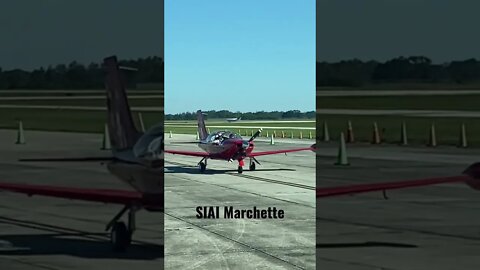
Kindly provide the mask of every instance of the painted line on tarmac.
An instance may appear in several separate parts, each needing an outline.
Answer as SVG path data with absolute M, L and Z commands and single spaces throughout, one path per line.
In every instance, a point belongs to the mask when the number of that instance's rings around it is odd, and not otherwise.
M 301 184 L 284 181 L 272 179 L 261 177 L 249 175 L 235 173 L 231 173 L 227 172 L 225 174 L 227 175 L 244 178 L 252 180 L 266 182 L 273 183 L 286 186 L 290 186 L 303 189 L 311 190 L 315 190 L 317 188 L 315 187 Z M 180 163 L 182 162 L 168 161 L 164 161 L 166 162 L 175 165 L 180 166 L 195 167 L 190 164 Z
M 219 187 L 238 192 L 244 193 L 274 200 L 287 203 L 292 204 L 303 206 L 310 208 L 315 208 L 315 206 L 313 205 L 295 201 L 293 201 L 277 197 L 266 195 L 260 193 L 249 191 L 244 190 L 232 187 L 231 185 L 224 185 L 216 183 L 210 183 L 197 180 L 190 178 L 184 177 L 177 175 L 174 176 L 177 178 L 179 178 L 187 181 L 199 183 Z M 193 168 L 191 167 L 196 167 L 198 166 L 193 166 L 190 164 L 185 164 L 183 163 L 166 160 L 164 162 L 179 166 Z M 166 175 L 169 172 L 165 172 Z
M 228 240 L 246 248 L 264 255 L 265 256 L 269 257 L 282 262 L 286 264 L 290 265 L 298 269 L 307 269 L 305 268 L 287 260 L 280 257 L 274 254 L 268 252 L 262 249 L 246 243 L 242 241 L 239 240 L 241 239 L 235 239 L 219 232 L 214 231 L 209 229 L 204 226 L 198 225 L 197 224 L 186 219 L 172 214 L 165 211 L 165 215 L 169 216 L 190 225 L 214 235 L 221 238 Z
M 252 180 L 266 182 L 278 184 L 282 185 L 295 187 L 303 189 L 312 190 L 316 190 L 316 187 L 306 185 L 295 183 L 277 180 L 266 178 L 249 175 L 240 174 L 230 173 L 226 173 L 226 174 L 238 177 L 246 178 Z

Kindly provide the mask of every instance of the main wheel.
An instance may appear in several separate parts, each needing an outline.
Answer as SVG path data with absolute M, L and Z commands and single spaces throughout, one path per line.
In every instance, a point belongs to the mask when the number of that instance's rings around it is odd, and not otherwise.
M 204 162 L 200 162 L 199 164 L 199 168 L 201 173 L 205 172 L 206 168 L 206 164 Z
M 238 173 L 240 173 L 240 175 L 243 171 L 243 167 L 242 166 L 238 166 Z
M 249 166 L 249 170 L 254 171 L 256 168 L 256 166 L 254 162 L 251 162 Z
M 116 222 L 113 226 L 111 232 L 111 239 L 112 247 L 114 251 L 125 251 L 125 250 L 129 245 L 131 241 L 131 235 L 124 222 Z

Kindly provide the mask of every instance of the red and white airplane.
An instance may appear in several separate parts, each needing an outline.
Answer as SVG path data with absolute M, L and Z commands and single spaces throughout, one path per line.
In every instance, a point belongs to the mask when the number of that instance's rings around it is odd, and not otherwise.
M 127 99 L 122 75 L 115 56 L 104 58 L 104 65 L 106 69 L 106 85 L 109 135 L 112 143 L 112 157 L 103 157 L 25 159 L 20 161 L 108 161 L 107 165 L 108 171 L 132 187 L 134 191 L 114 189 L 74 188 L 70 187 L 12 183 L 0 182 L 0 190 L 22 193 L 32 196 L 37 195 L 123 205 L 123 209 L 106 225 L 106 231 L 111 230 L 111 240 L 114 250 L 119 251 L 123 250 L 130 244 L 132 235 L 135 230 L 135 213 L 141 209 L 154 212 L 163 212 L 164 207 L 163 184 L 163 139 L 164 135 L 163 123 L 153 127 L 143 134 L 135 129 Z M 128 211 L 128 224 L 120 221 L 121 217 Z
M 249 157 L 250 161 L 249 170 L 255 170 L 255 162 L 260 164 L 255 157 L 259 156 L 292 152 L 310 150 L 317 151 L 316 143 L 309 147 L 259 152 L 253 152 L 254 147 L 253 140 L 260 135 L 261 130 L 257 131 L 249 140 L 245 140 L 238 134 L 228 131 L 219 131 L 208 134 L 206 129 L 203 115 L 201 111 L 197 111 L 198 129 L 200 140 L 198 145 L 204 152 L 185 151 L 173 150 L 165 150 L 166 153 L 176 154 L 199 157 L 202 158 L 198 164 L 201 173 L 205 171 L 208 159 L 217 159 L 231 161 L 238 160 L 238 172 L 242 174 L 244 163 L 244 159 Z M 475 163 L 470 166 L 460 175 L 444 177 L 421 179 L 391 182 L 373 183 L 321 188 L 317 186 L 316 193 L 316 197 L 320 198 L 362 193 L 404 188 L 425 186 L 446 183 L 464 182 L 472 188 L 476 190 L 480 190 L 480 163 Z
M 256 157 L 260 156 L 285 153 L 309 150 L 314 150 L 315 144 L 309 147 L 267 151 L 259 152 L 253 152 L 254 146 L 254 140 L 261 134 L 261 129 L 256 132 L 250 139 L 246 140 L 242 138 L 239 134 L 229 131 L 216 131 L 210 134 L 207 133 L 204 118 L 204 114 L 198 109 L 197 115 L 199 140 L 198 145 L 205 152 L 171 150 L 165 150 L 166 153 L 190 156 L 199 157 L 203 158 L 197 163 L 202 174 L 206 169 L 208 159 L 213 159 L 229 161 L 238 160 L 238 173 L 243 173 L 244 159 L 249 157 L 249 169 L 253 171 L 256 167 L 255 163 L 260 164 Z

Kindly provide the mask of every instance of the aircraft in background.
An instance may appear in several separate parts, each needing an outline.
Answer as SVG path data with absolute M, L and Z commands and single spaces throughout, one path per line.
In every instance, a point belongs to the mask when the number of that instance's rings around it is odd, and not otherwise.
M 109 134 L 112 145 L 112 156 L 108 157 L 56 158 L 34 159 L 24 159 L 20 161 L 108 161 L 107 165 L 108 171 L 133 188 L 135 191 L 116 189 L 72 188 L 68 187 L 22 184 L 0 182 L 0 190 L 4 190 L 26 194 L 30 196 L 37 195 L 125 205 L 106 226 L 106 231 L 110 230 L 111 241 L 114 251 L 120 251 L 125 250 L 131 242 L 132 236 L 135 230 L 135 214 L 139 209 L 155 212 L 164 210 L 163 176 L 164 171 L 163 148 L 163 140 L 164 136 L 163 123 L 157 124 L 143 134 L 136 129 L 132 117 L 125 90 L 124 82 L 116 56 L 104 58 L 104 64 L 106 72 L 107 113 Z M 119 220 L 128 210 L 128 220 L 127 224 Z
M 166 153 L 199 157 L 203 158 L 197 163 L 202 174 L 206 169 L 208 159 L 214 159 L 230 161 L 238 160 L 238 173 L 243 173 L 244 159 L 249 157 L 249 169 L 253 171 L 256 167 L 255 163 L 260 164 L 256 157 L 266 155 L 285 153 L 309 150 L 314 150 L 315 144 L 309 147 L 298 148 L 257 152 L 253 152 L 254 146 L 254 140 L 261 134 L 261 129 L 256 132 L 250 139 L 246 140 L 242 138 L 239 134 L 229 131 L 216 131 L 208 135 L 204 120 L 204 114 L 198 109 L 197 116 L 199 140 L 198 145 L 204 152 L 185 151 L 173 150 L 165 150 Z
M 241 117 L 238 117 L 234 118 L 227 118 L 226 121 L 229 122 L 234 122 L 242 120 L 241 119 Z

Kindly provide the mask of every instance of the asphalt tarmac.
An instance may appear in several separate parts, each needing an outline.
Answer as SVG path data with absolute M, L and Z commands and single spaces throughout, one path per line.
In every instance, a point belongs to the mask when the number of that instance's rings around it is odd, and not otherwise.
M 315 182 L 315 154 L 310 151 L 258 157 L 260 162 L 255 171 L 245 171 L 241 175 L 237 173 L 237 164 L 209 159 L 206 172 L 202 174 L 197 167 L 200 158 L 166 154 L 165 159 L 165 198 L 166 202 L 165 219 L 165 264 L 168 269 L 315 269 L 315 200 L 314 196 Z M 255 206 L 262 209 L 273 207 L 284 210 L 285 214 L 284 219 L 226 219 L 196 219 L 196 206 L 232 206 L 238 209 L 251 209 Z M 182 135 L 174 134 L 171 139 L 166 136 L 165 149 L 203 151 L 194 144 L 195 135 Z M 256 142 L 255 151 L 304 147 L 314 142 L 310 140 L 296 141 L 277 140 L 275 145 L 269 145 L 268 140 L 260 137 Z
M 162 236 L 163 228 L 161 214 L 140 211 L 137 218 L 138 229 L 134 236 L 134 243 L 127 253 L 112 253 L 104 226 L 121 207 L 114 205 L 84 202 L 0 192 L 0 269 L 159 269 L 164 262 L 167 269 L 313 269 L 315 265 L 314 248 L 315 236 L 313 182 L 314 157 L 310 151 L 262 157 L 256 172 L 245 171 L 242 177 L 236 173 L 236 164 L 219 161 L 209 161 L 207 173 L 201 175 L 196 167 L 199 158 L 166 155 L 165 197 L 166 203 L 165 228 L 165 244 Z M 362 195 L 317 199 L 317 269 L 388 269 L 405 270 L 428 269 L 477 269 L 480 265 L 478 253 L 480 245 L 480 193 L 461 184 L 448 184 L 387 192 L 388 200 L 384 199 L 381 192 Z M 389 145 L 374 146 L 367 144 L 347 145 L 350 167 L 334 166 L 337 145 L 323 143 L 318 145 L 317 164 L 318 185 L 333 186 L 457 175 L 471 163 L 478 161 L 480 149 L 460 149 L 452 147 L 404 147 Z M 97 155 L 107 155 L 108 151 L 100 151 L 101 135 L 26 131 L 26 145 L 14 145 L 16 132 L 0 130 L 0 181 L 77 187 L 130 189 L 108 173 L 100 163 L 19 163 L 17 158 Z M 195 208 L 202 205 L 225 206 L 248 209 L 252 207 L 276 207 L 285 211 L 284 220 L 212 219 L 197 219 Z M 194 140 L 194 136 L 174 134 L 172 139 L 166 139 L 166 148 L 197 150 L 195 144 L 181 143 Z M 272 147 L 263 139 L 259 139 L 257 145 L 258 151 L 309 145 L 309 140 L 280 141 Z M 162 247 L 164 243 L 167 258 L 163 261 Z
M 317 269 L 365 270 L 369 269 L 408 270 L 439 269 L 447 270 L 456 269 L 461 270 L 480 269 L 480 259 L 478 252 L 480 245 L 480 193 L 463 184 L 446 184 L 433 186 L 390 191 L 386 193 L 388 200 L 384 199 L 381 192 L 359 195 L 317 199 Z M 347 145 L 350 166 L 334 166 L 338 145 L 321 143 L 317 155 L 317 185 L 327 187 L 387 181 L 407 180 L 439 176 L 451 176 L 460 174 L 468 165 L 480 159 L 480 149 L 460 149 L 453 147 L 443 147 L 431 148 L 425 147 L 375 146 L 364 144 Z
M 315 176 L 315 154 L 307 151 L 258 158 L 262 166 L 257 165 L 257 171 L 246 171 L 240 177 L 236 171 L 236 164 L 220 161 L 209 161 L 206 174 L 200 174 L 196 166 L 199 159 L 166 154 L 165 195 L 166 208 L 164 217 L 159 213 L 140 211 L 137 215 L 137 227 L 133 244 L 125 254 L 112 252 L 108 235 L 104 230 L 105 226 L 120 209 L 119 205 L 104 204 L 0 192 L 0 269 L 161 269 L 165 263 L 165 269 L 315 269 L 315 200 L 314 196 Z M 26 145 L 15 145 L 16 131 L 0 130 L 0 181 L 74 187 L 131 189 L 108 173 L 104 165 L 96 162 L 47 163 L 17 162 L 18 158 L 98 156 L 110 155 L 108 151 L 100 151 L 102 136 L 97 134 L 84 134 L 25 131 Z M 196 206 L 232 206 L 236 209 L 243 209 L 275 207 L 285 211 L 285 219 L 196 219 Z M 270 146 L 267 139 L 258 139 L 257 150 L 303 147 L 312 143 L 308 140 L 277 141 L 276 145 Z M 187 149 L 196 149 L 197 145 L 173 143 L 194 140 L 194 135 L 174 135 L 174 139 L 166 139 L 166 148 Z M 165 230 L 161 222 L 165 217 Z

